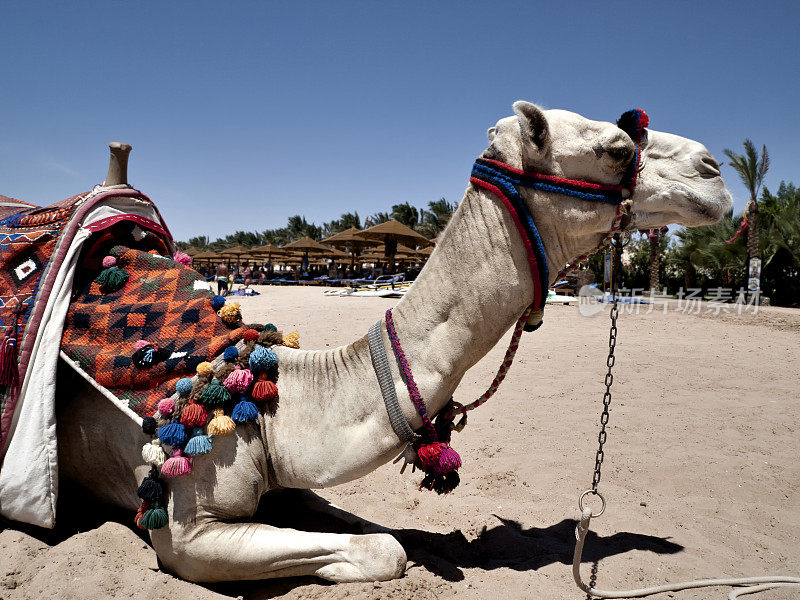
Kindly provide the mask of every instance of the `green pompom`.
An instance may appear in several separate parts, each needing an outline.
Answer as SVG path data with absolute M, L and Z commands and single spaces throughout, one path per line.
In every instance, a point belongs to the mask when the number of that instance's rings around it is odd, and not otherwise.
M 145 528 L 151 530 L 160 529 L 167 525 L 168 521 L 168 517 L 166 509 L 156 504 L 153 508 L 151 508 L 144 513 L 140 521 L 140 525 Z
M 116 266 L 113 266 L 102 270 L 95 280 L 103 289 L 110 291 L 115 291 L 125 285 L 129 278 L 128 272 Z
M 220 384 L 219 380 L 215 378 L 204 389 L 201 395 L 201 402 L 207 406 L 212 407 L 222 406 L 223 405 L 231 400 L 230 394 L 224 386 Z
M 267 331 L 277 331 L 277 327 L 273 324 L 272 323 L 268 323 L 264 325 L 264 330 Z

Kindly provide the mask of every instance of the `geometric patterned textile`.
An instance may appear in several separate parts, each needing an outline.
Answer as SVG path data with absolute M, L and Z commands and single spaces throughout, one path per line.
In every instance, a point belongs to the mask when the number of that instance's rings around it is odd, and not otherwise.
M 240 340 L 246 328 L 241 323 L 231 328 L 225 325 L 212 306 L 213 295 L 203 276 L 192 269 L 167 257 L 117 245 L 108 253 L 117 258 L 117 264 L 130 274 L 123 288 L 112 292 L 103 289 L 93 279 L 97 272 L 91 273 L 92 278 L 73 298 L 66 318 L 62 340 L 62 350 L 88 375 L 143 417 L 154 415 L 158 401 L 173 394 L 177 380 L 183 377 L 193 377 L 199 362 L 209 361 Z M 143 340 L 158 349 L 152 366 L 139 368 L 133 360 L 134 344 Z
M 56 247 L 63 231 L 85 194 L 80 194 L 45 208 L 40 207 L 0 195 L 0 341 L 8 335 L 17 339 L 20 348 L 45 274 L 48 270 Z M 0 387 L 0 445 L 5 442 L 12 418 L 19 382 L 19 376 L 16 381 Z

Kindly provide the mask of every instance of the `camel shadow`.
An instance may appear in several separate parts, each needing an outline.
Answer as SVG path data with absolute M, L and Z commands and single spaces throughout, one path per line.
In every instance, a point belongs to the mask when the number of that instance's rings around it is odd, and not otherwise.
M 497 525 L 484 527 L 474 538 L 468 539 L 460 529 L 445 534 L 417 529 L 391 529 L 366 521 L 334 507 L 312 492 L 287 491 L 272 499 L 266 497 L 256 516 L 256 520 L 280 527 L 288 527 L 309 531 L 356 534 L 382 532 L 392 535 L 402 544 L 411 563 L 449 582 L 459 582 L 465 579 L 464 569 L 479 569 L 487 571 L 505 568 L 520 571 L 534 571 L 555 563 L 571 566 L 574 548 L 577 520 L 565 519 L 546 527 L 525 527 L 519 522 L 496 515 Z M 680 553 L 685 547 L 666 538 L 630 532 L 618 532 L 609 536 L 600 536 L 590 531 L 586 539 L 582 562 L 597 564 L 602 559 L 632 551 L 645 551 L 663 555 Z M 316 578 L 305 577 L 219 586 L 213 589 L 221 593 L 242 595 L 250 600 L 264 600 L 278 597 L 302 585 L 327 585 Z M 308 498 L 314 505 L 309 512 Z

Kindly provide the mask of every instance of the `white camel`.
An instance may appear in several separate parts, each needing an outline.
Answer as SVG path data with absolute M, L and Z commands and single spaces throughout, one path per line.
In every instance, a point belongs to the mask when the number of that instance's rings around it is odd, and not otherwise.
M 311 575 L 338 582 L 384 580 L 400 577 L 406 569 L 406 552 L 397 540 L 386 532 L 361 535 L 305 532 L 246 521 L 253 515 L 264 492 L 284 488 L 319 489 L 359 478 L 395 457 L 404 445 L 391 428 L 364 336 L 348 346 L 322 351 L 303 351 L 278 347 L 281 397 L 275 414 L 259 416 L 258 424 L 237 427 L 236 434 L 216 439 L 212 453 L 195 461 L 192 475 L 168 480 L 168 526 L 151 532 L 152 543 L 163 565 L 183 578 L 203 582 Z M 470 183 L 462 201 L 413 287 L 393 310 L 394 321 L 431 416 L 444 408 L 467 370 L 483 357 L 532 302 L 533 284 L 522 242 L 509 214 L 495 196 Z M 513 117 L 504 118 L 488 131 L 490 145 L 483 155 L 521 169 L 603 184 L 618 184 L 633 155 L 632 138 L 612 123 L 589 120 L 573 112 L 541 109 L 527 102 L 516 102 Z M 60 476 L 83 487 L 100 500 L 136 512 L 139 502 L 134 491 L 149 469 L 141 460 L 142 431 L 133 421 L 87 386 L 80 393 L 64 389 L 58 403 Z M 635 191 L 630 229 L 650 229 L 673 223 L 694 226 L 715 223 L 732 204 L 715 160 L 700 142 L 646 129 L 641 170 Z M 529 189 L 521 190 L 543 240 L 552 283 L 559 268 L 597 245 L 613 222 L 616 207 Z M 395 387 L 405 417 L 414 429 L 422 425 L 394 361 L 390 361 Z M 92 466 L 101 455 L 107 465 L 99 472 Z M 390 344 L 384 327 L 384 344 Z

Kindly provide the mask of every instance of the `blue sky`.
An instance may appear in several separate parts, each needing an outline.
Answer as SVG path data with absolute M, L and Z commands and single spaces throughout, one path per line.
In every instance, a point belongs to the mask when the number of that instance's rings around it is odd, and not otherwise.
M 0 6 L 0 193 L 44 205 L 79 192 L 103 180 L 107 165 L 107 141 L 132 143 L 129 181 L 155 200 L 177 239 L 283 226 L 288 216 L 299 213 L 318 223 L 355 209 L 362 217 L 405 200 L 420 207 L 440 197 L 459 201 L 473 160 L 486 146 L 485 130 L 510 112 L 513 100 L 524 99 L 613 122 L 627 108 L 642 107 L 650 114 L 652 127 L 700 140 L 722 161 L 722 148 L 740 149 L 745 137 L 768 147 L 773 161 L 767 184 L 774 190 L 782 178 L 800 184 L 797 143 L 800 138 L 800 45 L 797 41 L 800 3 L 792 2 L 470 2 L 102 2 L 3 2 Z M 740 211 L 747 197 L 729 166 L 722 170 Z

